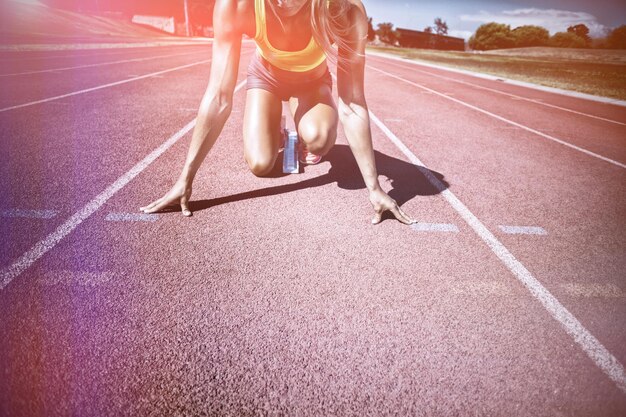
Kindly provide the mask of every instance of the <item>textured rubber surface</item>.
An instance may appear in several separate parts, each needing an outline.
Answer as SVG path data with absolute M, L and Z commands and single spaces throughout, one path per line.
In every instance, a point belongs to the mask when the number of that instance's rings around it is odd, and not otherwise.
M 241 151 L 245 88 L 236 94 L 233 114 L 195 180 L 189 219 L 176 210 L 144 219 L 137 209 L 163 194 L 172 185 L 182 165 L 191 133 L 184 136 L 56 245 L 0 291 L 0 415 L 22 416 L 79 415 L 513 415 L 518 416 L 625 415 L 626 396 L 516 279 L 432 185 L 378 127 L 371 125 L 382 185 L 421 226 L 406 227 L 387 216 L 379 226 L 369 224 L 373 210 L 341 127 L 337 144 L 319 165 L 305 167 L 301 175 L 283 175 L 279 163 L 272 178 L 256 178 L 248 170 Z M 626 170 L 498 120 L 370 68 L 366 80 L 368 107 L 472 212 L 621 363 L 626 363 L 626 288 L 625 284 Z M 0 210 L 55 210 L 53 218 L 0 217 L 0 267 L 6 268 L 193 119 L 208 80 L 209 64 L 203 64 L 45 103 L 0 113 L 2 136 L 0 144 Z M 564 111 L 441 78 L 448 77 L 625 123 L 625 109 L 426 68 L 370 57 L 368 65 L 618 161 L 626 163 L 625 126 Z M 187 52 L 198 54 L 49 73 L 0 77 L 2 108 L 209 59 L 211 46 L 120 50 L 82 58 L 69 51 L 51 61 L 28 53 L 2 57 L 5 73 Z M 542 228 L 547 234 L 506 234 L 501 228 Z M 243 81 L 252 46 L 245 45 L 239 79 Z

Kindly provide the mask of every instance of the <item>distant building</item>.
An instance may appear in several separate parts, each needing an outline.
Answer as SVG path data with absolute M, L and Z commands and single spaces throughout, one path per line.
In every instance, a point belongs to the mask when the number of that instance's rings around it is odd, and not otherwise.
M 134 15 L 132 18 L 132 22 L 134 23 L 151 26 L 166 32 L 173 34 L 176 32 L 176 28 L 175 21 L 174 17 L 155 16 L 139 15 Z
M 465 40 L 462 38 L 458 38 L 420 31 L 398 28 L 396 30 L 399 36 L 399 45 L 403 47 L 427 49 L 448 50 L 465 51 Z

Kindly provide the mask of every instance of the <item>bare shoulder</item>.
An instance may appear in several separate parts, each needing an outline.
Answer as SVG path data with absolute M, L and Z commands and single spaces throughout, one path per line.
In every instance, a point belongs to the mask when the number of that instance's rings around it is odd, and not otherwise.
M 356 12 L 357 14 L 361 14 L 365 16 L 366 16 L 366 10 L 361 0 L 347 0 L 353 7 L 352 6 L 353 13 Z
M 243 34 L 244 33 L 249 34 L 254 32 L 255 23 L 254 22 L 254 4 L 255 0 L 215 0 L 213 20 L 216 31 L 220 27 L 224 30 L 231 33 L 235 32 Z
M 366 10 L 361 0 L 346 0 L 346 2 L 350 4 L 349 10 L 346 16 L 348 25 L 353 28 L 353 35 L 358 39 L 362 39 L 365 33 L 366 37 L 368 26 L 368 19 Z
M 352 22 L 356 23 L 356 20 L 361 20 L 365 19 L 367 22 L 367 13 L 363 4 L 362 0 L 346 0 L 346 2 L 350 4 L 350 10 L 349 15 Z
M 340 26 L 353 28 L 353 32 L 362 32 L 364 26 L 367 30 L 367 14 L 364 6 L 361 0 L 342 0 L 337 3 L 341 6 L 338 10 L 341 14 L 338 24 Z

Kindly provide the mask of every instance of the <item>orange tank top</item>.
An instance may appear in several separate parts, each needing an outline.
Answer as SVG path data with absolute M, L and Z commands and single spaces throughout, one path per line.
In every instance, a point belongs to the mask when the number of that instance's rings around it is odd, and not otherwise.
M 303 50 L 297 51 L 282 51 L 275 48 L 271 45 L 268 39 L 267 33 L 265 0 L 255 0 L 255 13 L 256 29 L 255 40 L 258 52 L 267 62 L 280 69 L 293 72 L 304 72 L 312 70 L 322 64 L 326 58 L 323 48 L 318 44 L 312 35 L 310 42 Z

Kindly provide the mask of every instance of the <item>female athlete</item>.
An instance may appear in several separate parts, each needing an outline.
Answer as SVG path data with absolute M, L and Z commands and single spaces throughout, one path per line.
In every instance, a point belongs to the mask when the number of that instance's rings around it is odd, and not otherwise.
M 402 223 L 409 224 L 414 222 L 380 186 L 374 156 L 368 111 L 364 93 L 365 50 L 368 26 L 366 12 L 360 0 L 216 0 L 214 12 L 214 36 L 211 70 L 207 89 L 202 98 L 185 164 L 175 185 L 161 198 L 140 209 L 146 213 L 153 213 L 173 204 L 180 205 L 183 215 L 190 216 L 189 201 L 195 174 L 219 135 L 231 112 L 238 71 L 243 34 L 254 39 L 257 47 L 248 69 L 243 138 L 245 159 L 252 173 L 258 176 L 268 175 L 275 164 L 281 142 L 280 128 L 283 102 L 288 100 L 301 143 L 301 163 L 316 163 L 330 150 L 336 141 L 338 119 L 343 124 L 345 134 L 369 193 L 369 198 L 375 213 L 371 223 L 378 224 L 387 209 Z M 335 62 L 337 69 L 338 107 L 332 98 L 332 81 L 326 61 Z

